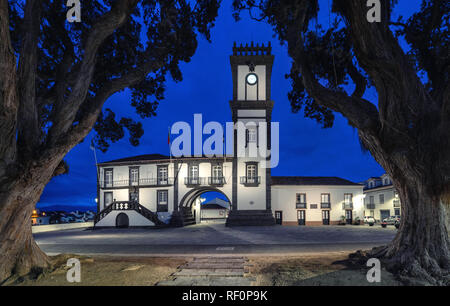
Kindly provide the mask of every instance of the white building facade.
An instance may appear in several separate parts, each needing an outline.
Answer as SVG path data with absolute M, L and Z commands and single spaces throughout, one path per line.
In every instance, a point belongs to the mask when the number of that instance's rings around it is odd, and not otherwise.
M 201 194 L 208 191 L 220 192 L 229 200 L 230 209 L 226 223 L 227 226 L 249 225 L 330 225 L 345 219 L 348 224 L 364 217 L 363 185 L 334 177 L 272 177 L 272 168 L 264 166 L 270 162 L 271 138 L 271 119 L 274 103 L 271 99 L 271 74 L 274 57 L 269 46 L 255 46 L 233 46 L 233 53 L 230 57 L 233 83 L 233 98 L 230 103 L 232 121 L 235 125 L 232 154 L 210 157 L 201 156 L 185 157 L 170 157 L 158 154 L 151 154 L 124 158 L 98 164 L 99 171 L 98 194 L 98 213 L 95 220 L 96 227 L 113 226 L 183 226 L 198 222 L 198 213 L 194 210 L 195 203 Z M 240 132 L 236 127 L 239 123 L 245 126 L 245 146 L 239 146 L 241 139 L 237 137 Z M 267 133 L 261 133 L 259 126 L 267 125 Z M 266 153 L 261 156 L 250 153 L 257 151 Z
M 372 216 L 378 222 L 390 216 L 401 216 L 401 202 L 397 192 L 388 174 L 384 174 L 379 177 L 372 177 L 364 182 L 364 191 L 365 207 L 364 212 L 365 216 Z

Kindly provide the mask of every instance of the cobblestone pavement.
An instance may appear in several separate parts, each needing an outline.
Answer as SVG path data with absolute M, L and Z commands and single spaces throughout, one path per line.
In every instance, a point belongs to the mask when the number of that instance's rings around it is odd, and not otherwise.
M 397 232 L 394 227 L 383 228 L 379 226 L 324 226 L 316 227 L 294 226 L 271 226 L 227 227 L 223 224 L 198 224 L 181 228 L 170 228 L 162 229 L 140 228 L 119 229 L 113 228 L 92 230 L 88 229 L 77 229 L 34 234 L 35 239 L 42 250 L 49 254 L 70 253 L 92 255 L 98 254 L 125 255 L 166 255 L 193 256 L 213 254 L 218 255 L 245 255 L 250 254 L 324 252 L 333 251 L 348 251 L 360 249 L 366 249 L 385 244 L 391 241 Z
M 245 257 L 237 256 L 225 257 L 201 256 L 199 257 L 195 257 L 190 261 L 179 267 L 179 270 L 172 275 L 172 279 L 160 282 L 156 285 L 161 286 L 250 286 L 254 280 L 248 274 L 248 259 Z

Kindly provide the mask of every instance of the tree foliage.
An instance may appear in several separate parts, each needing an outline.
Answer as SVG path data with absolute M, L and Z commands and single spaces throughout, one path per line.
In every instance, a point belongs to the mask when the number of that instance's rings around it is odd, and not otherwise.
M 176 81 L 182 81 L 182 74 L 179 67 L 180 62 L 189 62 L 197 47 L 199 33 L 209 40 L 210 30 L 217 15 L 218 1 L 210 0 L 193 2 L 181 0 L 157 1 L 152 0 L 136 1 L 99 1 L 95 0 L 81 1 L 82 9 L 81 22 L 69 23 L 66 19 L 67 6 L 65 0 L 40 1 L 16 1 L 9 1 L 9 9 L 11 41 L 16 56 L 20 62 L 28 61 L 30 52 L 36 51 L 36 74 L 34 79 L 29 79 L 23 87 L 34 85 L 35 89 L 28 93 L 34 101 L 34 126 L 30 127 L 27 122 L 26 129 L 37 129 L 26 133 L 19 133 L 19 141 L 26 144 L 31 134 L 36 141 L 32 147 L 49 145 L 84 122 L 91 115 L 96 114 L 108 97 L 126 88 L 130 88 L 132 98 L 130 102 L 142 119 L 156 115 L 158 102 L 164 99 L 165 82 L 168 74 Z M 96 133 L 96 143 L 103 151 L 107 149 L 110 141 L 117 141 L 125 135 L 124 129 L 128 130 L 131 145 L 137 145 L 143 133 L 142 125 L 130 118 L 117 118 L 111 109 L 100 113 L 94 126 Z M 34 49 L 24 48 L 24 43 L 30 30 L 33 34 Z M 79 78 L 85 78 L 85 83 L 81 86 Z M 30 11 L 27 19 L 27 9 L 30 5 Z M 72 110 L 68 111 L 69 103 Z M 116 10 L 117 16 L 112 16 Z

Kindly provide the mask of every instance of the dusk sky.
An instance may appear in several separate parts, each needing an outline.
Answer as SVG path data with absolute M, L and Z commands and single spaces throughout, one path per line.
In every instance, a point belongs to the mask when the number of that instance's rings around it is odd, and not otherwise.
M 275 103 L 271 120 L 280 122 L 280 161 L 278 167 L 272 169 L 272 175 L 317 176 L 337 176 L 356 182 L 362 181 L 371 176 L 378 176 L 384 173 L 383 169 L 376 163 L 369 153 L 362 153 L 358 140 L 357 131 L 351 127 L 341 115 L 336 114 L 334 126 L 326 130 L 313 120 L 304 117 L 302 111 L 293 115 L 287 95 L 290 89 L 290 82 L 283 76 L 290 71 L 290 59 L 287 54 L 286 46 L 281 46 L 273 34 L 271 27 L 265 23 L 250 20 L 245 12 L 241 15 L 242 20 L 236 23 L 232 16 L 231 1 L 224 0 L 211 33 L 211 43 L 200 37 L 198 48 L 190 63 L 182 63 L 183 82 L 175 83 L 168 76 L 165 97 L 158 107 L 156 117 L 142 120 L 145 132 L 138 147 L 131 146 L 127 136 L 118 142 L 112 144 L 106 153 L 97 152 L 98 161 L 101 162 L 134 155 L 157 153 L 168 155 L 167 135 L 168 127 L 179 120 L 193 124 L 193 114 L 200 112 L 203 116 L 203 122 L 216 121 L 224 124 L 232 119 L 229 102 L 232 98 L 232 78 L 229 58 L 234 40 L 238 43 L 255 42 L 267 44 L 269 40 L 272 45 L 272 53 L 275 57 L 272 75 L 272 90 L 271 97 Z M 89 143 L 95 134 L 91 132 L 84 141 L 73 149 L 65 158 L 71 168 L 69 174 L 54 178 L 46 187 L 38 205 L 40 207 L 59 205 L 90 208 L 95 209 L 96 185 L 96 172 L 93 151 L 89 149 Z M 104 106 L 115 111 L 117 117 L 128 116 L 141 120 L 130 105 L 130 90 L 112 96 Z M 401 15 L 407 18 L 420 8 L 420 0 L 400 0 L 394 12 L 394 19 Z M 328 0 L 321 0 L 318 22 L 327 28 L 328 23 Z M 365 98 L 376 103 L 376 92 L 372 89 L 366 92 Z

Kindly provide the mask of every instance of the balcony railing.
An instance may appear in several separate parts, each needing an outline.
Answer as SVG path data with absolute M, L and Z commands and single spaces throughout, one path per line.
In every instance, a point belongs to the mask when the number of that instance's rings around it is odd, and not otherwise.
M 393 202 L 393 206 L 396 207 L 401 207 L 400 202 L 399 200 L 395 200 L 394 198 Z
M 342 205 L 342 209 L 344 210 L 353 209 L 353 203 L 343 203 Z
M 240 183 L 244 185 L 251 186 L 256 186 L 260 184 L 260 179 L 262 178 L 259 176 L 255 177 L 251 177 L 244 176 L 240 177 Z
M 320 206 L 321 204 L 321 208 L 331 208 L 331 203 L 321 203 Z
M 117 187 L 138 186 L 166 186 L 173 185 L 174 181 L 174 178 L 142 178 L 138 180 L 123 180 L 105 181 L 101 181 L 99 182 L 100 188 L 106 189 L 107 188 Z
M 184 180 L 185 185 L 191 185 L 189 186 L 198 185 L 205 185 L 206 183 L 206 177 L 185 177 Z
M 225 179 L 226 178 L 222 176 L 218 176 L 216 177 L 208 177 L 208 184 L 211 185 L 224 185 L 226 183 Z
M 297 202 L 296 204 L 296 208 L 299 209 L 305 209 L 307 208 L 307 204 L 305 203 L 301 203 Z
M 375 204 L 371 203 L 367 203 L 369 204 L 366 204 L 367 209 L 375 209 Z

